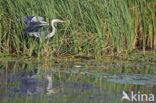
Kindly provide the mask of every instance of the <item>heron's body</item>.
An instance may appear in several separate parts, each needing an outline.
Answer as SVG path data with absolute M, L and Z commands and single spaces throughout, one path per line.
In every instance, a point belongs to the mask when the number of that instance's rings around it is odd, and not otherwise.
M 42 37 L 49 38 L 50 38 L 55 35 L 56 29 L 54 25 L 55 22 L 63 22 L 63 21 L 58 19 L 54 19 L 51 21 L 52 31 L 49 31 L 49 27 L 48 27 L 50 24 L 44 21 L 43 22 L 43 17 L 27 16 L 28 17 L 23 17 L 22 20 L 23 21 L 27 24 L 26 28 L 24 30 L 25 33 L 30 34 L 30 35 L 35 37 L 38 38 Z
M 48 27 L 49 23 L 45 22 L 41 22 L 39 21 L 37 22 L 30 22 L 28 26 L 27 24 L 27 26 L 24 30 L 24 32 L 31 35 L 32 36 L 36 37 L 40 37 L 48 35 L 49 32 Z

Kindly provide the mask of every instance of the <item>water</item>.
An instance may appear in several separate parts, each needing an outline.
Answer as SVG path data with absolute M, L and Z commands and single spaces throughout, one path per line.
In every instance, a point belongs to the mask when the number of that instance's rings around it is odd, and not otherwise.
M 156 95 L 156 63 L 124 61 L 120 60 L 96 61 L 76 60 L 72 60 L 68 61 L 64 60 L 55 62 L 54 61 L 44 62 L 36 62 L 34 63 L 30 61 L 8 60 L 1 60 L 0 63 L 0 103 L 127 103 L 131 102 L 127 100 L 122 100 L 124 90 L 130 98 L 132 92 L 137 93 L 136 100 L 142 94 L 147 94 L 149 99 L 149 94 Z M 143 103 L 156 103 L 154 102 L 146 101 L 146 98 L 143 98 Z

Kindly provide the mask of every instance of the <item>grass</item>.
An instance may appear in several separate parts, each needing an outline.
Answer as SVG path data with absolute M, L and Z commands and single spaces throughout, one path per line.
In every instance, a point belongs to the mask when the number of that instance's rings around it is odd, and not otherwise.
M 156 4 L 155 0 L 97 0 L 99 1 L 91 0 L 46 0 L 46 2 L 42 0 L 12 0 L 14 1 L 6 0 L 1 0 L 0 3 L 0 54 L 10 54 L 14 56 L 24 56 L 33 57 L 31 56 L 40 57 L 52 57 L 63 56 L 78 55 L 91 56 L 95 58 L 101 58 L 106 55 L 119 54 L 123 53 L 126 55 L 134 49 L 141 49 L 145 53 L 146 49 L 154 49 L 155 42 L 156 38 L 155 36 L 156 32 Z M 58 30 L 55 36 L 48 40 L 43 40 L 35 39 L 28 35 L 23 32 L 24 24 L 16 20 L 24 16 L 28 16 L 33 15 L 45 16 L 46 20 L 54 18 L 59 18 L 65 20 L 70 20 L 70 22 L 65 24 L 57 25 Z

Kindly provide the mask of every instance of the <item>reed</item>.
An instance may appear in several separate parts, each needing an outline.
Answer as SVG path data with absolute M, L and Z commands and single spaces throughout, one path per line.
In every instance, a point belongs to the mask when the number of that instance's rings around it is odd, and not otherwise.
M 101 58 L 105 55 L 119 54 L 122 53 L 127 54 L 134 49 L 142 49 L 145 53 L 146 49 L 154 49 L 156 37 L 155 38 L 156 30 L 156 4 L 155 0 L 99 0 L 98 1 L 92 0 L 45 0 L 47 1 L 39 0 L 12 0 L 14 1 L 6 0 L 1 0 L 0 3 L 0 53 L 8 53 L 13 55 L 32 56 L 40 57 L 77 55 L 92 56 L 96 58 Z M 54 37 L 48 40 L 44 40 L 36 39 L 28 35 L 23 32 L 23 28 L 25 27 L 24 23 L 16 20 L 24 16 L 28 16 L 29 15 L 34 15 L 45 16 L 47 20 L 54 18 L 59 18 L 65 20 L 70 20 L 70 22 L 65 24 L 57 25 L 58 31 Z

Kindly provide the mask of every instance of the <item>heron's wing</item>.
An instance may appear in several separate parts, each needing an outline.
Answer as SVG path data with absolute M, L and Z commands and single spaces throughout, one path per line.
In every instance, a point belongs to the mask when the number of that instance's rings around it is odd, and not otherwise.
M 22 17 L 21 20 L 27 24 L 29 24 L 34 16 L 24 16 L 26 17 Z
M 44 19 L 44 17 L 38 16 L 34 16 L 31 20 L 31 22 L 36 22 L 45 20 Z
M 28 24 L 32 22 L 37 22 L 45 20 L 44 19 L 44 17 L 38 16 L 24 16 L 26 17 L 22 17 L 21 20 L 27 24 Z

